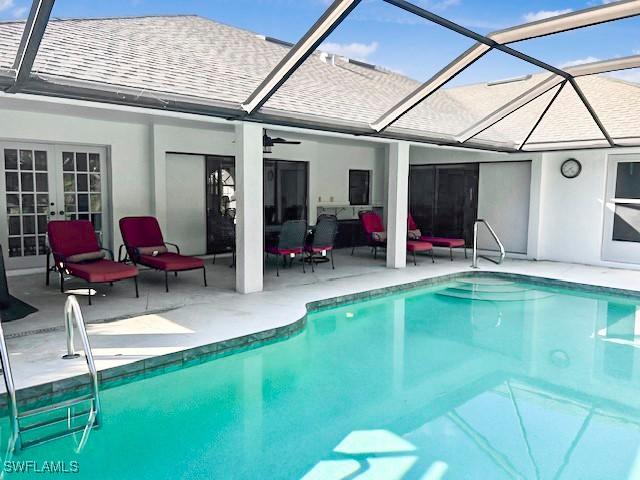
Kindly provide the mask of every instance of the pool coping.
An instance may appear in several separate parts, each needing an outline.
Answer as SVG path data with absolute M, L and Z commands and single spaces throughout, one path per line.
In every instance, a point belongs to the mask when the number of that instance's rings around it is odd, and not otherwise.
M 387 295 L 447 283 L 461 278 L 476 277 L 495 277 L 522 281 L 542 286 L 560 287 L 570 290 L 607 295 L 615 295 L 640 301 L 640 291 L 587 284 L 546 277 L 516 273 L 484 270 L 482 271 L 462 271 L 423 279 L 413 282 L 395 285 L 308 302 L 305 306 L 307 312 L 302 317 L 288 324 L 238 337 L 139 360 L 98 371 L 99 384 L 101 389 L 111 388 L 141 379 L 179 370 L 244 351 L 251 350 L 291 338 L 304 330 L 309 314 L 363 300 L 375 299 Z M 86 373 L 20 389 L 16 392 L 18 405 L 21 407 L 45 404 L 87 392 L 90 385 L 89 373 Z M 7 394 L 3 392 L 0 396 L 0 409 L 5 410 L 7 405 Z

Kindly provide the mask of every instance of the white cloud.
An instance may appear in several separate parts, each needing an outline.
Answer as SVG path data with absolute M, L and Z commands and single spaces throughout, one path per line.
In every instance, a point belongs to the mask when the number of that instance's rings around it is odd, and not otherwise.
M 14 4 L 14 0 L 0 0 L 0 11 L 4 11 L 11 8 Z
M 320 45 L 320 50 L 354 59 L 362 60 L 366 60 L 368 56 L 376 52 L 379 46 L 378 42 L 374 41 L 368 44 L 356 42 L 350 43 L 343 43 L 327 42 Z
M 568 61 L 562 64 L 561 67 L 562 68 L 570 67 L 585 64 L 596 62 L 600 61 L 600 59 L 596 57 L 590 56 L 584 58 Z
M 636 70 L 626 70 L 628 71 L 613 72 L 609 73 L 610 76 L 629 82 L 638 83 L 640 84 L 640 71 Z
M 528 23 L 564 14 L 572 12 L 573 10 L 569 8 L 565 9 L 559 10 L 541 10 L 536 12 L 532 12 L 526 13 L 523 17 L 524 21 Z

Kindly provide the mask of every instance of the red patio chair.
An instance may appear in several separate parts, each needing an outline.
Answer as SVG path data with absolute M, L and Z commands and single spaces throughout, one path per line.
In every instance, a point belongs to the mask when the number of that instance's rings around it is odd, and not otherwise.
M 119 220 L 120 229 L 128 257 L 133 263 L 143 265 L 156 270 L 165 271 L 165 291 L 169 292 L 168 281 L 168 272 L 174 272 L 176 276 L 178 272 L 200 269 L 203 269 L 204 286 L 207 286 L 206 270 L 203 259 L 180 254 L 178 245 L 164 241 L 157 218 L 149 216 L 142 216 L 138 217 L 125 217 Z M 176 253 L 168 251 L 167 245 L 171 245 L 176 249 Z
M 89 302 L 91 306 L 91 284 L 110 283 L 131 278 L 134 280 L 136 298 L 139 298 L 137 279 L 138 271 L 136 267 L 113 261 L 113 252 L 100 246 L 97 239 L 93 226 L 89 220 L 57 220 L 48 222 L 48 236 L 51 253 L 55 262 L 54 269 L 60 273 L 60 290 L 64 293 L 64 273 L 86 280 L 89 285 Z M 49 275 L 51 268 L 47 264 L 46 284 L 49 285 Z M 111 260 L 105 258 L 105 252 L 110 252 Z M 46 262 L 49 263 L 49 255 Z
M 464 248 L 465 258 L 467 258 L 467 254 L 466 243 L 464 239 L 455 238 L 437 237 L 433 236 L 421 235 L 420 240 L 426 241 L 432 243 L 434 246 L 448 248 L 450 249 L 450 258 L 453 262 L 453 252 L 452 254 L 454 248 Z M 408 216 L 408 230 L 418 230 L 418 227 L 410 213 Z
M 385 228 L 381 218 L 375 211 L 360 211 L 359 216 L 360 222 L 365 234 L 367 245 L 373 249 L 374 254 L 374 258 L 377 258 L 377 252 L 378 248 L 386 248 L 387 245 Z M 351 255 L 353 255 L 355 250 L 355 245 L 352 249 Z

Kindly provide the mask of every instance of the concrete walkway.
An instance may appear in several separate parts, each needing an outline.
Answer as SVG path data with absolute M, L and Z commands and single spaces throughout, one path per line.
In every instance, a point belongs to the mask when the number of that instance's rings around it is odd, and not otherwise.
M 141 298 L 135 299 L 132 286 L 125 283 L 99 287 L 92 306 L 88 306 L 85 298 L 79 296 L 99 371 L 139 360 L 238 337 L 293 323 L 305 315 L 308 302 L 418 281 L 427 278 L 471 270 L 469 261 L 459 254 L 452 263 L 442 251 L 433 265 L 428 257 L 419 258 L 418 266 L 411 265 L 401 270 L 385 269 L 384 258 L 374 260 L 364 247 L 352 257 L 347 250 L 336 254 L 336 271 L 327 264 L 316 266 L 316 273 L 303 273 L 299 262 L 275 277 L 275 268 L 268 266 L 265 272 L 265 292 L 243 296 L 234 292 L 234 274 L 227 259 L 219 258 L 216 265 L 208 265 L 209 288 L 204 288 L 199 273 L 186 273 L 171 279 L 171 293 L 165 294 L 162 274 L 150 271 L 141 272 Z M 12 294 L 40 309 L 37 314 L 4 325 L 17 389 L 41 384 L 87 372 L 84 359 L 61 360 L 65 346 L 62 312 L 66 295 L 59 293 L 57 279 L 48 288 L 44 286 L 44 275 L 10 277 L 10 287 Z M 481 270 L 517 273 L 614 288 L 640 290 L 640 271 L 604 268 L 552 262 L 533 262 L 521 260 L 507 260 L 499 267 L 485 261 L 481 265 Z M 68 289 L 81 288 L 81 283 L 68 282 Z

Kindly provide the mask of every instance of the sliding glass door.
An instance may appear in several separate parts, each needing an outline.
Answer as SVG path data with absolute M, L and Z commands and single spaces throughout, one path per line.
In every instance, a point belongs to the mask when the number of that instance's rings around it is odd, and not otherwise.
M 308 166 L 306 162 L 276 160 L 264 160 L 264 222 L 266 226 L 275 225 L 280 225 L 286 221 L 307 219 L 308 192 Z
M 234 245 L 233 227 L 236 211 L 235 159 L 231 157 L 207 155 L 205 162 L 206 176 L 207 246 L 207 254 L 230 251 Z
M 410 191 L 409 208 L 418 226 L 425 235 L 439 236 L 453 238 L 464 238 L 470 246 L 473 240 L 473 224 L 477 214 L 478 191 L 478 164 L 474 163 L 467 164 L 443 165 L 414 165 L 410 167 L 409 187 Z

